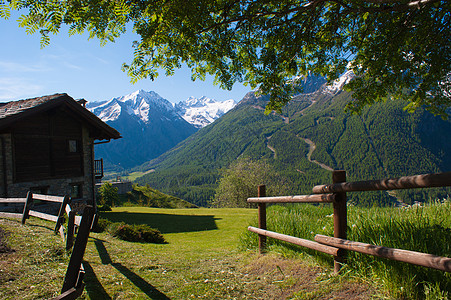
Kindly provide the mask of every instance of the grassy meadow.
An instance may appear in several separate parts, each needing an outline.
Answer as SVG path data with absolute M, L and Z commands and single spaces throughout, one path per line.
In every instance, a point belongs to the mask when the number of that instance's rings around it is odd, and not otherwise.
M 332 299 L 343 299 L 354 298 L 367 299 L 380 294 L 375 286 L 350 277 L 334 276 L 330 268 L 295 257 L 284 257 L 275 252 L 261 256 L 254 250 L 245 250 L 246 246 L 240 242 L 242 236 L 246 236 L 246 228 L 256 217 L 256 209 L 165 209 L 134 207 L 119 207 L 110 212 L 102 213 L 102 217 L 114 221 L 120 220 L 132 224 L 148 224 L 162 231 L 167 244 L 151 244 L 126 242 L 113 237 L 107 233 L 91 233 L 84 259 L 86 287 L 81 299 Z M 47 299 L 59 295 L 70 255 L 64 251 L 64 244 L 59 236 L 53 234 L 53 223 L 31 217 L 23 227 L 16 219 L 0 219 L 0 227 L 10 235 L 4 240 L 14 252 L 0 253 L 0 299 Z
M 168 243 L 164 244 L 133 243 L 120 240 L 107 233 L 91 233 L 84 259 L 86 287 L 81 299 L 450 299 L 451 275 L 447 273 L 350 252 L 348 262 L 339 276 L 332 274 L 332 257 L 306 249 L 269 239 L 267 255 L 257 254 L 257 236 L 247 231 L 247 226 L 256 224 L 257 211 L 253 209 L 164 209 L 140 207 L 118 207 L 109 212 L 103 212 L 101 217 L 114 222 L 121 221 L 131 224 L 146 224 L 161 231 Z M 53 234 L 53 223 L 31 217 L 23 227 L 18 219 L 0 219 L 2 242 L 13 250 L 0 252 L 0 299 L 47 299 L 58 295 L 64 278 L 69 256 L 60 237 Z M 369 243 L 451 257 L 451 230 L 450 201 L 442 201 L 420 207 L 364 209 L 350 206 L 348 211 L 349 239 Z M 274 231 L 310 239 L 317 234 L 333 235 L 332 209 L 327 206 L 297 205 L 277 206 L 268 207 L 268 229 Z
M 415 205 L 403 208 L 370 208 L 348 207 L 348 239 L 371 244 L 432 254 L 451 258 L 451 203 L 450 199 L 419 206 Z M 385 292 L 393 299 L 449 299 L 451 295 L 451 274 L 426 268 L 352 252 L 348 252 L 348 264 L 344 268 L 344 272 L 363 281 L 371 281 L 384 288 Z M 267 223 L 268 230 L 308 239 L 313 240 L 316 234 L 333 235 L 332 207 L 328 206 L 298 205 L 288 205 L 286 206 L 270 206 L 268 210 Z M 312 258 L 323 264 L 333 267 L 329 256 L 309 249 L 305 249 L 269 238 L 268 245 L 269 250 L 287 256 L 294 257 L 301 256 Z M 249 232 L 243 235 L 241 243 L 248 248 L 254 249 L 258 246 L 253 234 Z M 257 224 L 255 219 L 253 225 Z

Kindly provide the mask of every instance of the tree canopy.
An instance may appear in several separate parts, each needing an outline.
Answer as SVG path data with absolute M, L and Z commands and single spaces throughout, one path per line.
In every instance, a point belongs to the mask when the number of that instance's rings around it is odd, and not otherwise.
M 52 1 L 0 0 L 0 17 L 8 18 L 13 10 L 24 11 L 18 22 L 30 33 L 41 32 L 43 46 L 49 44 L 49 33 L 58 33 L 62 25 L 68 25 L 72 34 L 86 31 L 103 42 L 112 41 L 125 32 L 129 23 L 140 37 L 134 44 L 134 60 L 122 66 L 134 81 L 144 78 L 154 79 L 158 74 L 157 69 L 163 69 L 168 76 L 185 63 L 191 68 L 193 80 L 205 78 L 206 74 L 211 74 L 222 88 L 231 89 L 235 81 L 247 84 L 263 93 L 272 95 L 266 110 L 279 110 L 297 90 L 295 83 L 310 74 L 324 75 L 330 81 L 335 80 L 348 68 L 356 75 L 346 86 L 353 94 L 354 100 L 347 107 L 356 112 L 366 105 L 396 97 L 408 100 L 410 110 L 423 106 L 434 114 L 445 116 L 451 102 L 451 2 L 446 0 L 221 0 L 157 0 L 153 1 L 127 0 L 106 1 L 90 0 Z

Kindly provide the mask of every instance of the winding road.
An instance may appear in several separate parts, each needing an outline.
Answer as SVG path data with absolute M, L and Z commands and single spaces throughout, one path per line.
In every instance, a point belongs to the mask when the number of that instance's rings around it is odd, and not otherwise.
M 322 168 L 329 171 L 333 171 L 334 169 L 327 165 L 316 160 L 312 160 L 311 158 L 312 154 L 316 149 L 316 145 L 314 142 L 307 138 L 303 138 L 298 136 L 298 138 L 299 138 L 309 145 L 309 151 L 307 155 L 307 157 L 308 161 L 314 163 L 318 165 Z

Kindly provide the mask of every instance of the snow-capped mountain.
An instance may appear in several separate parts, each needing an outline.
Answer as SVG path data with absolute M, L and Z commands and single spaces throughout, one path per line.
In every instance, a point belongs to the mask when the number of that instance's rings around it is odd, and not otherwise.
M 167 113 L 171 117 L 178 118 L 171 103 L 153 91 L 147 92 L 143 90 L 138 90 L 131 94 L 111 99 L 110 101 L 105 102 L 98 106 L 90 107 L 90 110 L 105 122 L 117 120 L 120 116 L 124 112 L 131 116 L 135 116 L 144 123 L 149 123 L 152 115 L 155 115 L 160 112 L 164 118 Z
M 123 138 L 113 142 L 96 146 L 96 156 L 104 158 L 108 165 L 110 164 L 127 168 L 133 167 L 155 158 L 168 150 L 198 130 L 197 128 L 180 117 L 171 103 L 154 92 L 148 92 L 140 90 L 131 94 L 120 97 L 114 98 L 108 101 L 99 103 L 92 103 L 87 107 L 101 119 L 120 132 Z
M 350 81 L 355 77 L 355 74 L 350 70 L 349 70 L 344 73 L 337 79 L 331 83 L 325 86 L 325 91 L 330 94 L 333 95 L 342 90 L 345 84 L 346 84 Z
M 204 127 L 210 124 L 223 115 L 231 109 L 236 105 L 235 101 L 231 99 L 223 102 L 219 102 L 212 99 L 204 96 L 199 99 L 191 97 L 184 101 L 177 103 L 174 107 L 177 113 L 184 119 L 198 128 Z

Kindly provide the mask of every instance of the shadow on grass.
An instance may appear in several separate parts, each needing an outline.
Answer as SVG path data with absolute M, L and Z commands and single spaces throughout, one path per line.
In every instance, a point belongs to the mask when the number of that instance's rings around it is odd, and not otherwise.
M 110 264 L 121 273 L 137 287 L 151 299 L 170 300 L 170 298 L 168 297 L 153 286 L 137 274 L 132 271 L 125 266 L 120 263 L 116 263 L 112 261 L 110 256 L 102 240 L 96 239 L 94 242 L 101 259 L 102 264 Z M 104 299 L 112 299 L 107 294 L 107 298 L 101 298 Z M 93 283 L 101 286 L 100 282 L 96 281 L 99 283 Z
M 85 270 L 86 274 L 85 281 L 84 279 L 85 285 L 86 283 L 85 288 L 88 294 L 90 299 L 112 299 L 105 290 L 100 282 L 97 277 L 91 265 L 87 261 L 83 261 L 83 266 Z
M 115 212 L 102 212 L 100 216 L 113 222 L 124 222 L 128 224 L 146 224 L 153 228 L 157 229 L 162 233 L 174 233 L 187 232 L 213 230 L 218 229 L 215 221 L 220 219 L 215 217 L 212 215 L 183 215 L 148 213 Z

